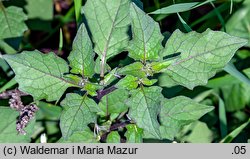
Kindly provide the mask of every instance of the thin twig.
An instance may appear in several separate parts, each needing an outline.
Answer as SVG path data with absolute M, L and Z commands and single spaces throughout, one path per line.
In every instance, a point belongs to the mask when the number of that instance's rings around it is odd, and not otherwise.
M 106 141 L 107 137 L 110 132 L 118 129 L 119 128 L 123 128 L 127 126 L 127 125 L 131 123 L 129 122 L 125 121 L 127 122 L 118 123 L 114 124 L 110 127 L 109 131 L 104 133 L 103 135 L 102 133 L 101 140 L 102 141 Z
M 103 90 L 99 90 L 97 93 L 97 99 L 100 101 L 102 97 L 112 92 L 117 89 L 115 86 L 112 86 L 108 88 Z
M 118 123 L 114 124 L 110 127 L 110 131 L 117 130 L 119 128 L 123 128 L 127 126 L 127 125 L 131 123 L 129 122 L 121 122 L 123 123 Z

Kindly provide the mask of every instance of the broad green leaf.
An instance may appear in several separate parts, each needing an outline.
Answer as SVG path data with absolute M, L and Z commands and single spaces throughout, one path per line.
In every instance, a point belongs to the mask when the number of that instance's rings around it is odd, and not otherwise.
M 179 96 L 171 99 L 165 99 L 162 106 L 160 114 L 161 129 L 161 133 L 162 137 L 168 139 L 172 140 L 177 134 L 181 129 L 182 127 L 191 123 L 196 120 L 197 120 L 205 114 L 210 111 L 213 110 L 213 107 L 204 105 L 197 103 L 191 99 L 183 96 Z
M 221 89 L 223 94 L 223 98 L 225 102 L 225 105 L 226 111 L 231 112 L 232 112 L 243 109 L 247 103 L 249 101 L 247 101 L 249 94 L 249 93 L 246 89 L 242 83 L 238 83 L 240 84 L 226 85 L 224 85 Z M 249 87 L 248 90 L 250 90 Z
M 56 105 L 55 105 L 41 101 L 38 101 L 37 104 L 39 108 L 39 110 L 36 115 L 37 115 L 37 120 L 41 119 L 42 121 L 42 119 L 55 120 L 59 120 L 62 112 L 62 108 Z
M 247 3 L 247 0 L 245 0 L 245 1 L 241 8 L 234 13 L 232 17 L 228 20 L 226 24 L 227 32 L 231 35 L 241 37 L 249 40 L 247 46 L 250 47 L 250 3 Z
M 87 83 L 86 82 L 84 86 L 84 90 L 86 90 L 89 95 L 93 96 L 97 96 L 97 92 L 95 92 L 99 89 L 104 88 L 102 86 L 96 83 L 92 83 L 88 82 Z
M 112 131 L 112 132 L 108 134 L 107 139 L 107 143 L 120 143 L 120 136 L 118 132 L 116 131 Z
M 67 74 L 63 76 L 66 80 L 74 83 L 78 83 L 77 84 L 82 86 L 83 85 L 84 85 L 85 80 L 81 77 L 77 75 L 73 74 Z
M 138 127 L 134 124 L 130 124 L 126 126 L 127 131 L 126 131 L 125 135 L 127 144 L 128 143 L 142 143 L 143 141 L 143 129 L 142 129 Z
M 72 68 L 71 72 L 74 73 L 79 74 L 83 76 L 90 77 L 92 77 L 94 73 L 94 69 L 95 65 L 94 60 L 94 53 L 92 47 L 92 43 L 88 35 L 86 28 L 84 24 L 81 24 L 81 25 L 78 30 L 77 34 L 73 42 L 72 50 L 68 58 L 70 65 Z
M 137 77 L 142 78 L 147 76 L 145 72 L 143 71 L 144 69 L 144 65 L 140 62 L 136 62 L 134 63 L 133 63 L 122 68 L 118 70 L 118 74 L 123 75 L 131 75 Z
M 53 0 L 26 0 L 27 4 L 25 5 L 25 9 L 27 12 L 28 18 L 31 19 L 36 19 L 47 20 L 51 20 L 53 17 Z
M 138 78 L 131 75 L 128 75 L 126 76 L 118 82 L 115 86 L 117 88 L 130 90 L 134 89 L 138 87 Z
M 173 87 L 178 85 L 174 80 L 170 78 L 170 77 L 167 73 L 164 73 L 160 74 L 158 78 L 158 82 L 159 86 L 164 87 Z
M 67 63 L 62 59 L 56 56 L 54 53 L 44 54 L 36 50 L 34 51 L 25 51 L 20 54 L 12 55 L 3 55 L 4 58 L 9 64 L 16 74 L 15 79 L 19 84 L 19 89 L 22 91 L 32 95 L 36 100 L 45 99 L 48 101 L 52 101 L 59 100 L 67 88 L 73 86 L 78 86 L 75 84 L 67 81 L 63 78 L 63 74 L 70 72 Z
M 143 11 L 133 3 L 131 3 L 130 11 L 132 22 L 132 26 L 133 38 L 130 42 L 129 49 L 128 47 L 129 52 L 129 56 L 137 60 L 141 60 L 145 62 L 148 60 L 155 60 L 159 59 L 159 53 L 162 48 L 163 48 L 161 43 L 162 43 L 164 37 L 161 35 L 159 24 L 156 22 L 149 16 Z
M 128 101 L 128 105 L 130 106 L 129 115 L 136 123 L 139 126 L 137 127 L 144 128 L 142 129 L 156 138 L 160 139 L 161 137 L 159 129 L 160 126 L 157 120 L 157 115 L 159 114 L 160 110 L 161 100 L 162 102 L 163 97 L 161 93 L 162 89 L 159 87 L 153 86 L 155 87 L 143 87 L 139 88 L 136 90 L 131 91 L 131 97 Z
M 10 38 L 15 37 L 19 37 L 23 35 L 24 31 L 25 31 L 28 29 L 24 21 L 27 20 L 27 17 L 24 13 L 22 9 L 14 6 L 11 6 L 7 8 L 2 8 L 2 6 L 0 6 L 0 39 Z
M 81 131 L 88 129 L 88 124 L 97 122 L 96 121 L 96 116 L 94 112 L 96 111 L 97 107 L 97 105 L 94 100 L 91 99 L 86 96 L 87 95 L 83 96 L 83 97 L 77 94 L 69 93 L 71 94 L 67 94 L 65 99 L 60 103 L 63 107 L 63 111 L 60 120 L 60 126 L 62 133 L 63 138 L 67 140 L 74 132 Z
M 187 135 L 182 138 L 181 140 L 182 142 L 197 143 L 211 143 L 213 140 L 213 133 L 208 127 L 206 123 L 198 121 L 197 121 L 193 123 L 184 128 L 187 134 Z
M 156 73 L 162 72 L 172 63 L 175 58 L 176 57 L 169 59 L 159 62 L 153 62 L 150 64 L 153 72 Z
M 209 88 L 215 88 L 213 89 L 220 88 L 224 85 L 228 85 L 237 84 L 241 82 L 234 77 L 229 74 L 225 74 L 227 75 L 215 78 L 209 80 L 207 85 L 205 86 Z
M 36 122 L 36 125 L 35 129 L 37 132 L 37 127 L 38 127 L 37 125 L 40 124 L 41 126 L 41 131 L 44 131 L 44 127 L 46 128 L 46 133 L 48 137 L 47 136 L 47 141 L 48 139 L 47 143 L 52 143 L 57 142 L 55 141 L 59 139 L 57 138 L 49 137 L 51 135 L 55 135 L 55 134 L 60 132 L 60 128 L 58 126 L 58 122 L 45 122 L 44 126 L 43 123 L 41 122 Z M 38 141 L 41 142 L 41 139 Z M 33 137 L 35 136 L 34 134 Z
M 155 62 L 151 63 L 152 70 L 157 73 L 162 71 L 164 69 L 168 67 L 172 62 L 168 62 L 170 61 L 166 62 Z
M 106 116 L 106 115 L 116 113 L 120 113 L 125 111 L 129 108 L 128 107 L 126 104 L 126 100 L 128 99 L 129 95 L 128 91 L 123 89 L 118 89 L 114 91 L 102 97 L 102 98 L 98 105 L 101 109 L 103 112 L 102 114 Z
M 0 118 L 1 122 L 0 127 L 0 143 L 27 143 L 31 141 L 31 136 L 34 130 L 35 120 L 33 119 L 28 125 L 25 129 L 25 131 L 28 133 L 25 135 L 18 134 L 17 130 L 16 129 L 16 121 L 18 114 L 18 112 L 11 109 L 12 108 L 4 107 L 0 107 Z
M 89 129 L 87 129 L 83 131 L 74 132 L 67 140 L 63 138 L 62 138 L 57 142 L 62 143 L 98 143 L 97 139 L 94 135 L 94 133 Z
M 156 83 L 158 81 L 155 79 L 150 80 L 147 78 L 142 78 L 144 79 L 140 79 L 140 82 L 147 86 L 150 86 Z
M 95 45 L 94 51 L 103 59 L 108 59 L 113 56 L 125 50 L 125 47 L 128 45 L 129 37 L 127 33 L 128 31 L 128 27 L 130 23 L 129 14 L 129 8 L 130 0 L 97 0 L 99 1 L 93 0 L 88 0 L 83 8 L 83 11 L 87 21 L 87 23 L 91 32 L 93 41 Z
M 180 57 L 175 60 L 168 68 L 167 66 L 166 72 L 170 77 L 172 79 L 177 83 L 190 89 L 193 89 L 195 86 L 207 84 L 208 79 L 216 74 L 217 71 L 223 69 L 233 56 L 236 51 L 247 43 L 247 40 L 231 36 L 223 32 L 208 30 L 201 34 L 200 33 L 192 32 L 185 34 L 177 30 L 174 32 L 167 42 L 166 46 L 164 51 L 162 52 L 164 56 L 170 55 L 174 53 L 181 53 Z

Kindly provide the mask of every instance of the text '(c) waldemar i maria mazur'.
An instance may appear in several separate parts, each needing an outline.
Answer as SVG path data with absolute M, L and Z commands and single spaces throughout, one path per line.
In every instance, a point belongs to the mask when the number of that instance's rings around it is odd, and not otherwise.
M 42 146 L 34 146 L 36 147 L 28 146 L 20 146 L 21 155 L 22 154 L 31 154 L 29 155 L 36 154 L 137 154 L 138 150 L 138 148 L 132 147 L 134 148 L 121 147 L 113 146 L 101 147 L 97 146 L 93 147 L 81 146 L 72 146 L 70 149 L 69 147 L 65 148 L 54 148 Z

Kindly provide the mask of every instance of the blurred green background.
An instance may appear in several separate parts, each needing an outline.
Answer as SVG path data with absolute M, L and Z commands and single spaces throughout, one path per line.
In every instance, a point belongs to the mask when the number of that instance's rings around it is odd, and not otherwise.
M 236 54 L 229 65 L 210 80 L 206 86 L 197 87 L 193 90 L 189 90 L 183 87 L 174 85 L 165 74 L 158 75 L 159 85 L 164 87 L 163 93 L 165 97 L 170 98 L 180 95 L 184 95 L 204 104 L 216 106 L 214 110 L 203 117 L 198 121 L 184 128 L 178 135 L 176 139 L 177 142 L 205 143 L 216 142 L 250 142 L 250 128 L 249 124 L 250 110 L 250 41 L 248 45 L 240 49 Z M 64 58 L 68 56 L 71 49 L 72 42 L 76 33 L 78 24 L 82 21 L 80 14 L 80 6 L 86 1 L 74 0 L 10 0 L 0 2 L 0 27 L 3 22 L 3 18 L 11 7 L 15 6 L 23 9 L 23 15 L 15 18 L 19 20 L 12 24 L 23 25 L 24 32 L 17 31 L 13 37 L 0 33 L 0 48 L 1 54 L 14 54 L 26 50 L 32 50 L 37 49 L 45 53 L 52 51 Z M 196 0 L 142 0 L 142 2 L 135 0 L 139 5 L 143 5 L 144 10 L 149 13 L 162 9 L 159 14 L 149 14 L 158 22 L 165 37 L 165 42 L 174 30 L 179 29 L 184 32 L 195 31 L 202 32 L 209 28 L 213 30 L 220 30 L 232 35 L 250 39 L 250 0 Z M 7 114 L 0 111 L 0 142 L 40 142 L 40 135 L 46 133 L 48 137 L 48 142 L 56 142 L 61 136 L 58 124 L 60 115 L 62 110 L 60 106 L 55 106 L 55 103 L 48 103 L 42 100 L 39 104 L 40 111 L 37 113 L 36 122 L 31 123 L 27 129 L 35 129 L 34 133 L 27 134 L 33 138 L 20 136 L 15 139 L 16 133 L 11 131 L 11 127 L 15 127 L 15 121 L 18 114 L 11 111 Z M 17 84 L 13 79 L 14 75 L 12 71 L 4 61 L 0 58 L 0 93 L 17 88 Z M 130 60 L 125 53 L 115 57 L 108 62 L 111 67 L 125 64 Z M 7 109 L 8 105 L 8 99 L 0 98 L 0 109 Z M 23 101 L 29 103 L 33 99 L 29 96 L 24 96 Z M 11 24 L 15 13 L 12 16 L 9 20 Z M 166 141 L 147 141 L 150 142 L 168 142 Z M 10 135 L 6 137 L 7 131 Z

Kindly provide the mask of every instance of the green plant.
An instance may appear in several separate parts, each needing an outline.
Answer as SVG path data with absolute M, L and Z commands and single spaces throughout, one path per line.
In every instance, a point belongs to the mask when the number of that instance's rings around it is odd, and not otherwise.
M 60 126 L 62 137 L 58 142 L 143 142 L 143 139 L 163 139 L 174 140 L 178 132 L 185 126 L 197 120 L 205 114 L 213 110 L 212 106 L 200 104 L 187 97 L 179 96 L 169 99 L 165 98 L 162 94 L 162 89 L 157 82 L 157 75 L 164 73 L 170 85 L 180 85 L 190 89 L 200 85 L 206 85 L 209 78 L 213 77 L 217 72 L 225 67 L 238 49 L 247 44 L 247 40 L 229 35 L 220 31 L 213 31 L 209 29 L 202 33 L 193 32 L 183 33 L 179 30 L 174 31 L 163 46 L 164 37 L 161 33 L 159 25 L 137 5 L 129 0 L 118 0 L 114 1 L 108 0 L 88 0 L 83 8 L 83 14 L 86 20 L 80 25 L 73 43 L 72 51 L 68 57 L 68 62 L 52 53 L 44 54 L 39 51 L 24 51 L 19 54 L 2 56 L 8 63 L 15 73 L 15 79 L 21 91 L 31 95 L 34 99 L 34 103 L 38 104 L 44 99 L 49 102 L 63 100 L 59 103 L 63 108 L 60 119 Z M 128 52 L 127 58 L 114 67 L 108 65 L 112 58 Z M 73 91 L 63 96 L 66 90 L 70 87 L 74 87 Z

